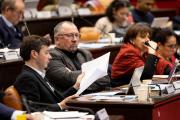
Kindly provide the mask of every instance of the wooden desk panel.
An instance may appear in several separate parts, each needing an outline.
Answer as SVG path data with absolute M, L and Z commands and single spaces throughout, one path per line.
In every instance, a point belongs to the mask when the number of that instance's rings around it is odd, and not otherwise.
M 17 60 L 5 61 L 0 61 L 0 90 L 4 89 L 8 87 L 13 84 L 16 78 L 20 72 L 24 63 L 21 59 Z
M 68 105 L 72 106 L 85 107 L 90 108 L 96 112 L 101 109 L 105 107 L 107 111 L 110 116 L 112 115 L 115 116 L 123 115 L 125 120 L 179 120 L 180 116 L 180 90 L 177 91 L 177 92 L 173 94 L 160 97 L 151 99 L 152 100 L 142 102 L 137 100 L 129 102 L 119 101 L 94 101 L 87 98 L 89 97 L 81 97 L 77 99 L 69 101 L 68 104 Z

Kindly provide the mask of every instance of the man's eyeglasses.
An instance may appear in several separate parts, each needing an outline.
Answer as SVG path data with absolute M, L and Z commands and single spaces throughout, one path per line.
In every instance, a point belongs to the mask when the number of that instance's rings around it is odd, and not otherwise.
M 60 34 L 57 36 L 62 36 L 67 38 L 71 40 L 73 40 L 75 38 L 80 39 L 80 34 L 78 33 L 63 33 L 65 34 Z

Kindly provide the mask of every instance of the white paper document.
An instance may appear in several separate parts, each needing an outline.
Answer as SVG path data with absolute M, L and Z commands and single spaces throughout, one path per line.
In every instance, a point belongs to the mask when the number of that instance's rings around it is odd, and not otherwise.
M 76 94 L 80 95 L 83 91 L 87 89 L 90 85 L 98 79 L 107 75 L 107 71 L 109 62 L 110 52 L 109 52 L 104 55 L 93 60 L 82 64 L 81 69 L 82 67 L 82 72 L 86 73 L 85 74 L 80 84 L 80 87 Z
M 47 117 L 53 119 L 69 119 L 67 118 L 71 119 L 76 118 L 80 118 L 88 114 L 87 112 L 83 112 L 73 111 L 59 112 L 44 111 L 43 114 Z
M 83 95 L 84 96 L 113 96 L 119 93 L 120 92 L 122 91 L 114 91 L 106 92 L 108 91 L 104 92 L 100 92 L 87 94 Z

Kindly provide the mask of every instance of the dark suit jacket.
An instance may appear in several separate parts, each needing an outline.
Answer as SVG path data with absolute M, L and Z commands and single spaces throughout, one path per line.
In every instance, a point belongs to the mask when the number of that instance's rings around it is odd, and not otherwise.
M 0 48 L 8 47 L 9 48 L 19 48 L 20 46 L 20 44 L 22 40 L 23 36 L 21 31 L 16 27 L 15 26 L 16 30 L 15 32 L 14 29 L 11 28 L 6 25 L 6 24 L 2 18 L 1 16 L 0 18 Z
M 150 12 L 145 13 L 140 11 L 136 9 L 133 9 L 132 12 L 132 14 L 134 22 L 145 22 L 151 25 L 152 22 L 154 18 L 154 15 Z
M 13 115 L 14 109 L 8 107 L 0 103 L 0 120 L 10 120 L 11 118 L 12 113 Z
M 24 66 L 21 73 L 17 78 L 15 83 L 14 84 L 14 85 L 17 90 L 21 95 L 25 95 L 27 99 L 35 102 L 46 103 L 47 103 L 51 105 L 40 106 L 36 106 L 36 107 L 33 105 L 29 107 L 31 107 L 30 109 L 34 111 L 39 110 L 37 111 L 49 110 L 56 111 L 60 110 L 60 109 L 57 103 L 58 103 L 64 99 L 66 97 L 75 93 L 77 91 L 73 88 L 71 88 L 67 91 L 63 95 L 59 93 L 55 90 L 53 91 L 47 83 L 48 80 L 47 79 L 43 79 L 38 73 L 29 67 L 25 65 Z M 52 84 L 51 86 L 53 87 Z M 33 109 L 35 108 L 36 110 Z
M 73 58 L 72 55 L 66 54 L 61 50 L 57 48 L 55 48 L 50 51 L 52 58 L 48 66 L 46 74 L 49 79 L 58 90 L 62 92 L 66 91 L 69 88 L 73 85 L 74 85 L 79 74 L 81 74 L 81 70 L 78 69 L 79 68 L 81 69 L 81 65 L 84 63 L 89 61 L 93 59 L 92 55 L 88 50 L 82 49 L 78 49 L 76 54 L 75 54 Z M 103 89 L 109 85 L 110 80 L 108 76 L 99 79 L 89 87 L 86 91 L 87 92 L 95 92 Z M 75 66 L 75 61 L 78 61 L 78 64 L 76 65 Z M 77 67 L 78 65 L 78 68 Z

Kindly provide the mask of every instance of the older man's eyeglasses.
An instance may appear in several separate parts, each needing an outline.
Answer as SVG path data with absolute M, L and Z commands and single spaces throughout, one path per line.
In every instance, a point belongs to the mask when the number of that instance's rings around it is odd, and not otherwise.
M 62 36 L 67 38 L 71 40 L 75 39 L 73 38 L 80 39 L 80 34 L 78 33 L 63 33 L 65 34 L 60 34 L 57 36 Z

